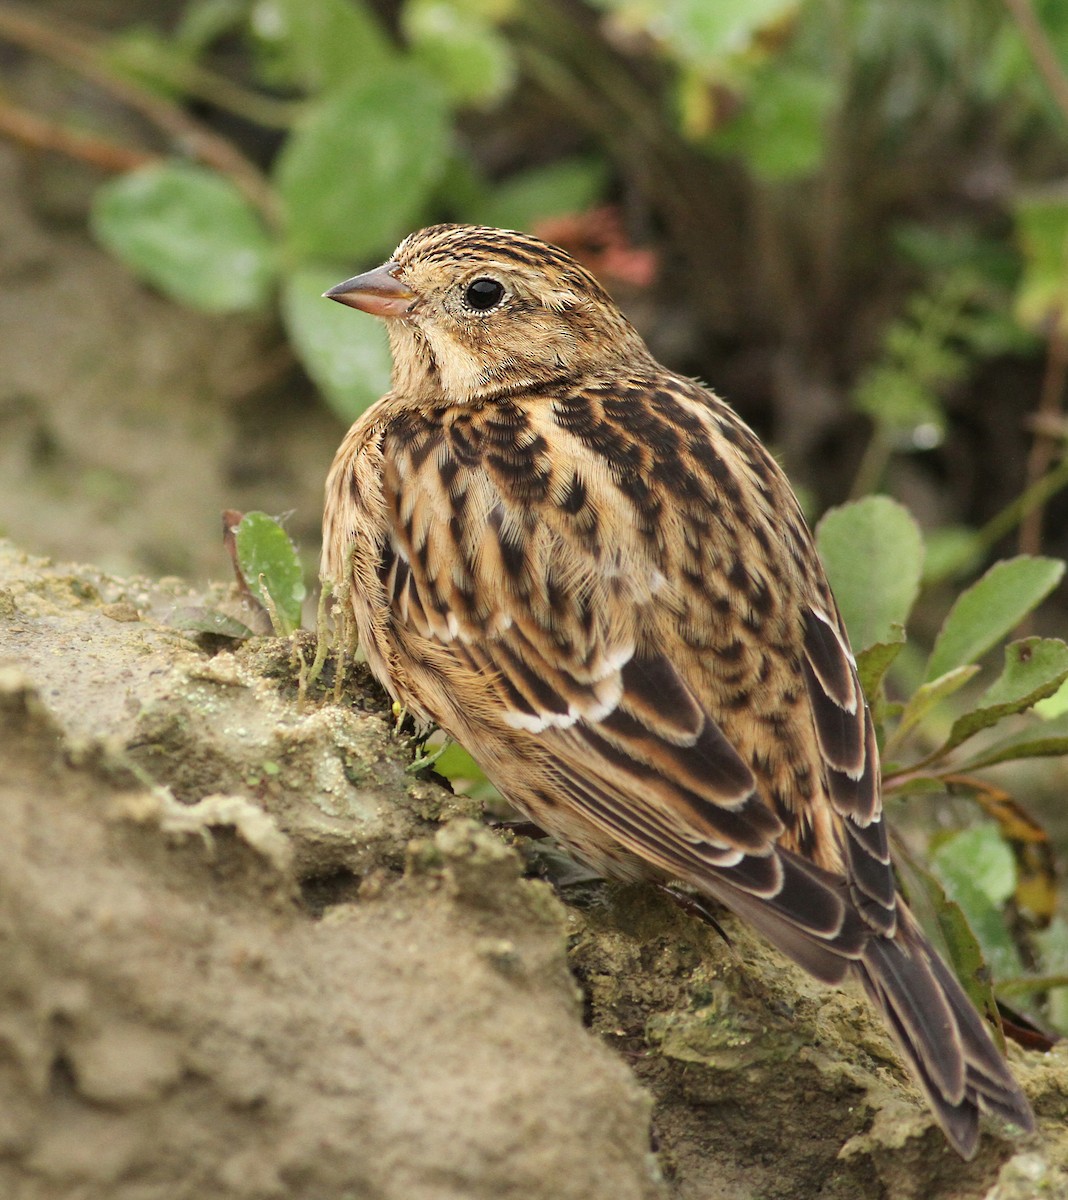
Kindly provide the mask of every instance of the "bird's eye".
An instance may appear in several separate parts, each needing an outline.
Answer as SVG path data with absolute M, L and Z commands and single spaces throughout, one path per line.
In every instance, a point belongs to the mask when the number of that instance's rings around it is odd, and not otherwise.
M 477 311 L 487 311 L 499 305 L 503 299 L 505 294 L 504 286 L 497 280 L 486 277 L 480 277 L 471 282 L 467 287 L 465 293 L 465 302 L 471 308 Z

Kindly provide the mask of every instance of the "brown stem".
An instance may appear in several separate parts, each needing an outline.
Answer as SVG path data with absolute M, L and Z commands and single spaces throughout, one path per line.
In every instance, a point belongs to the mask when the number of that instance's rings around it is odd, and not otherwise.
M 1068 78 L 1051 43 L 1045 30 L 1035 14 L 1030 0 L 1003 0 L 1017 26 L 1021 36 L 1053 99 L 1064 116 L 1068 121 Z
M 30 148 L 61 153 L 108 172 L 121 173 L 156 161 L 158 157 L 52 122 L 0 99 L 0 135 Z
M 0 4 L 0 37 L 45 56 L 77 72 L 143 115 L 177 143 L 184 153 L 224 173 L 272 226 L 279 224 L 280 212 L 277 198 L 264 174 L 230 142 L 212 133 L 178 106 L 147 88 L 116 74 L 96 47 L 99 39 L 95 32 L 51 17 L 47 26 L 23 9 L 7 4 Z
M 1063 435 L 1056 436 L 1051 432 L 1061 427 L 1065 385 L 1068 374 L 1068 339 L 1060 311 L 1052 314 L 1045 369 L 1038 409 L 1033 424 L 1034 438 L 1025 469 L 1025 489 L 1029 489 L 1047 473 Z M 1036 505 L 1021 521 L 1018 538 L 1018 547 L 1021 554 L 1035 555 L 1041 551 L 1044 505 Z

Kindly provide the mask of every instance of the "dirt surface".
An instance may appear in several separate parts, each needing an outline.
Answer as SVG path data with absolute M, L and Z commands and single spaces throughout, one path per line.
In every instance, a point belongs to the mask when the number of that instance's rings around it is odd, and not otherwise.
M 323 481 L 344 426 L 318 403 L 270 319 L 209 316 L 182 309 L 151 291 L 92 242 L 85 227 L 85 208 L 99 177 L 62 160 L 33 160 L 0 144 L 0 414 L 0 533 L 40 553 L 98 563 L 117 572 L 177 573 L 202 580 L 227 570 L 221 550 L 220 512 L 231 509 L 292 513 L 287 524 L 312 566 L 317 555 Z
M 646 888 L 585 887 L 563 904 L 544 881 L 523 877 L 523 857 L 478 821 L 471 803 L 407 772 L 412 747 L 393 734 L 383 695 L 356 671 L 339 702 L 319 693 L 298 704 L 293 646 L 273 639 L 208 645 L 166 624 L 187 603 L 220 603 L 175 581 L 118 580 L 91 568 L 58 567 L 0 543 L 0 819 L 7 834 L 0 844 L 0 1195 L 25 1200 L 174 1197 L 525 1198 L 730 1200 L 868 1197 L 987 1198 L 1068 1195 L 1068 1052 L 1013 1057 L 1042 1121 L 1042 1135 L 1016 1144 L 992 1128 L 975 1163 L 964 1165 L 948 1150 L 859 995 L 821 990 L 725 916 L 732 945 Z

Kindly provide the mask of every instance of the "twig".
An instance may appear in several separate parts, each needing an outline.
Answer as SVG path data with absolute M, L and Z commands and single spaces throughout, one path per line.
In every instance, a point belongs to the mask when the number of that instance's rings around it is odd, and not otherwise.
M 1041 992 L 1068 987 L 1068 974 L 1061 973 L 1044 976 L 1022 977 L 998 980 L 998 991 L 1007 995 L 1026 995 L 1036 992 Z
M 197 63 L 175 59 L 152 62 L 148 72 L 189 96 L 231 113 L 253 124 L 272 129 L 289 130 L 294 126 L 304 106 L 300 100 L 284 100 L 249 89 Z M 137 58 L 132 56 L 117 59 L 120 64 L 128 63 L 131 70 L 138 70 Z
M 1068 78 L 1044 28 L 1036 16 L 1030 0 L 1004 0 L 1007 9 L 1015 22 L 1033 60 L 1062 115 L 1068 121 Z
M 58 152 L 108 172 L 122 173 L 158 160 L 158 156 L 121 145 L 56 123 L 0 99 L 0 135 L 33 149 Z
M 1034 438 L 1026 465 L 1025 479 L 1028 490 L 1048 472 L 1058 443 L 1063 441 L 1063 436 L 1051 435 L 1050 430 L 1057 428 L 1062 415 L 1065 384 L 1068 373 L 1068 341 L 1061 312 L 1057 311 L 1051 315 L 1046 365 L 1034 428 Z M 1018 545 L 1021 554 L 1037 555 L 1041 549 L 1044 502 L 1033 506 L 1025 515 L 1020 525 Z
M 0 37 L 50 58 L 77 72 L 143 115 L 176 142 L 185 153 L 227 175 L 250 203 L 254 205 L 269 224 L 278 226 L 281 216 L 279 202 L 265 175 L 229 141 L 212 133 L 177 105 L 145 87 L 118 75 L 94 46 L 96 39 L 93 31 L 51 17 L 47 26 L 14 5 L 0 4 Z

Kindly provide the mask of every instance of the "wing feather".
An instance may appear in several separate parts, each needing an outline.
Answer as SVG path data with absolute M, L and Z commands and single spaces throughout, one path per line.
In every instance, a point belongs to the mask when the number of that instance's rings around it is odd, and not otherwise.
M 778 617 L 766 579 L 730 568 L 744 557 L 741 549 L 709 551 L 708 498 L 696 495 L 693 521 L 676 540 L 696 562 L 668 564 L 664 547 L 650 544 L 650 521 L 635 514 L 595 541 L 583 536 L 609 513 L 627 508 L 626 482 L 591 455 L 578 438 L 553 429 L 554 456 L 545 495 L 567 496 L 567 505 L 532 506 L 524 488 L 509 488 L 509 475 L 523 469 L 523 455 L 509 453 L 480 458 L 472 452 L 477 427 L 467 419 L 462 457 L 451 453 L 446 429 L 436 450 L 421 449 L 422 471 L 399 440 L 384 456 L 392 561 L 382 566 L 396 621 L 480 675 L 506 725 L 537 740 L 538 763 L 553 773 L 558 797 L 578 816 L 639 857 L 734 904 L 758 903 L 761 929 L 796 957 L 808 943 L 834 943 L 832 953 L 812 947 L 804 961 L 823 978 L 837 978 L 845 968 L 830 964 L 859 955 L 866 926 L 848 900 L 852 893 L 869 922 L 886 927 L 895 896 L 878 812 L 875 741 L 847 645 L 833 617 L 813 605 L 796 634 Z M 721 712 L 685 663 L 688 647 L 674 629 L 686 628 L 688 604 L 713 612 L 725 602 L 750 615 L 758 609 L 781 642 L 796 641 L 797 671 L 807 684 L 813 726 L 789 709 L 773 718 L 777 736 L 818 757 L 810 766 L 851 828 L 840 849 L 844 877 L 808 862 L 783 844 L 789 816 L 770 802 L 755 747 L 742 748 L 730 710 L 751 705 L 769 670 L 762 659 L 742 681 L 748 655 L 736 642 L 723 644 Z M 735 601 L 708 591 L 720 561 L 724 587 L 740 590 Z M 522 805 L 522 780 L 496 780 Z M 408 490 L 417 477 L 424 490 L 416 501 L 388 494 Z M 540 439 L 515 420 L 514 435 L 535 446 Z M 685 578 L 694 594 L 683 597 L 666 582 Z

